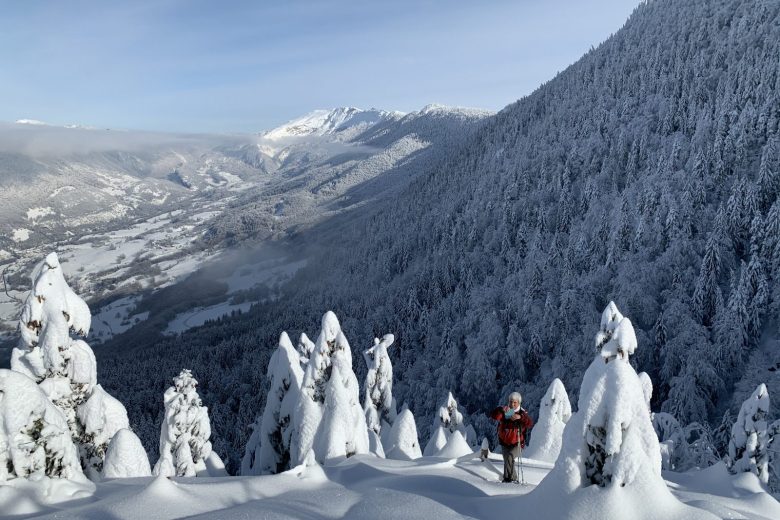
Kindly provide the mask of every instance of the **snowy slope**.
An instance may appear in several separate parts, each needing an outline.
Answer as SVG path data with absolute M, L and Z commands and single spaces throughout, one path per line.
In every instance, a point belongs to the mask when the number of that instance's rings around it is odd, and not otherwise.
M 428 457 L 409 462 L 380 459 L 369 456 L 356 456 L 335 465 L 297 468 L 280 475 L 255 477 L 204 478 L 142 478 L 109 480 L 98 484 L 93 496 L 79 495 L 75 500 L 51 504 L 52 497 L 37 496 L 31 491 L 8 486 L 0 488 L 0 504 L 4 513 L 25 517 L 82 519 L 95 518 L 138 519 L 209 518 L 232 519 L 255 518 L 366 519 L 419 519 L 472 518 L 490 520 L 515 517 L 524 512 L 540 519 L 555 505 L 556 496 L 547 497 L 541 509 L 532 509 L 527 495 L 546 476 L 549 465 L 529 460 L 524 460 L 526 486 L 499 483 L 500 455 L 493 455 L 488 465 L 471 456 L 448 460 Z M 755 486 L 747 474 L 731 478 L 721 465 L 703 472 L 666 476 L 674 496 L 691 506 L 689 514 L 702 518 L 740 518 L 748 520 L 762 520 L 780 517 L 780 503 Z M 625 516 L 615 516 L 601 520 L 624 520 L 640 512 L 629 509 L 626 501 Z M 577 512 L 577 518 L 589 518 L 590 505 L 584 502 Z M 652 517 L 653 507 L 644 507 L 644 517 Z M 707 516 L 709 510 L 717 516 Z

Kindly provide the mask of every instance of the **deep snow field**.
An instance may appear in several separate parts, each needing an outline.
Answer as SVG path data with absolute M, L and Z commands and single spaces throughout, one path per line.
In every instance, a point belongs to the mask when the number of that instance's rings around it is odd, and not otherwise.
M 525 459 L 524 466 L 525 486 L 500 483 L 501 455 L 491 454 L 490 463 L 481 462 L 477 454 L 456 459 L 425 457 L 410 462 L 377 458 L 371 455 L 358 455 L 327 466 L 298 467 L 279 475 L 214 478 L 153 477 L 107 480 L 98 484 L 94 492 L 59 489 L 46 498 L 32 490 L 41 487 L 22 479 L 12 481 L 30 488 L 24 491 L 7 484 L 0 486 L 0 508 L 3 518 L 150 519 L 197 518 L 248 519 L 423 518 L 430 520 L 442 518 L 476 518 L 490 520 L 498 518 L 544 518 L 556 513 L 555 505 L 561 496 L 527 496 L 549 472 L 551 464 Z M 755 519 L 780 519 L 780 503 L 764 491 L 754 474 L 729 475 L 722 463 L 704 470 L 685 473 L 664 472 L 667 485 L 677 499 L 697 509 L 691 509 L 692 517 L 711 512 L 714 518 Z M 635 503 L 626 500 L 615 518 L 663 518 L 652 515 L 659 502 L 643 504 L 640 511 Z M 570 518 L 595 518 L 588 500 L 582 500 Z M 51 503 L 57 497 L 63 501 Z

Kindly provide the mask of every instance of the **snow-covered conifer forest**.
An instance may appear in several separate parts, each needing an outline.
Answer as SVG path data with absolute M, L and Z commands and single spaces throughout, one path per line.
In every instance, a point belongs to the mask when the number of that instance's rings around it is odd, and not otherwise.
M 770 0 L 657 0 L 641 3 L 621 29 L 538 89 L 495 114 L 433 106 L 408 115 L 379 111 L 318 113 L 267 133 L 255 148 L 222 143 L 210 151 L 211 173 L 228 180 L 203 191 L 208 182 L 183 166 L 169 200 L 208 207 L 209 216 L 168 205 L 163 219 L 93 227 L 90 243 L 45 239 L 55 228 L 28 222 L 35 244 L 10 239 L 0 242 L 6 307 L 19 319 L 0 376 L 0 504 L 9 515 L 56 513 L 74 518 L 215 515 L 222 517 L 492 517 L 527 508 L 539 518 L 780 518 L 780 177 L 780 4 Z M 525 486 L 500 484 L 501 456 L 494 422 L 486 414 L 514 391 L 522 392 L 522 405 L 536 421 L 522 459 Z M 146 267 L 78 268 L 84 251 L 141 239 L 153 249 L 133 258 Z M 484 438 L 492 454 L 479 460 Z M 112 331 L 98 337 L 98 321 Z M 189 245 L 174 248 L 179 233 Z

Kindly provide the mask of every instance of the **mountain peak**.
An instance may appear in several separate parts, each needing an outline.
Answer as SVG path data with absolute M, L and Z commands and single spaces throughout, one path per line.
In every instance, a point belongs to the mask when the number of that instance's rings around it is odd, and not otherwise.
M 39 120 L 33 119 L 19 119 L 14 122 L 17 124 L 25 125 L 40 126 L 51 126 L 50 124 Z
M 264 138 L 272 140 L 279 140 L 287 138 L 333 135 L 358 126 L 365 128 L 385 120 L 397 117 L 400 113 L 386 111 L 373 108 L 366 110 L 353 107 L 339 107 L 330 110 L 324 109 L 315 110 L 299 118 L 294 119 L 278 127 L 263 133 Z

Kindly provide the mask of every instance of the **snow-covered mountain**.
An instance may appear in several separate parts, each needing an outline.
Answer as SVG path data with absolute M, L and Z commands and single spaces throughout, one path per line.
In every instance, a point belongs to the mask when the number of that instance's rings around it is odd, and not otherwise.
M 15 124 L 20 125 L 41 126 L 56 127 L 58 126 L 47 122 L 35 119 L 25 118 L 15 120 Z M 58 128 L 75 129 L 92 130 L 96 130 L 97 128 L 93 126 L 89 125 L 77 124 L 67 124 Z
M 18 303 L 12 299 L 22 296 L 30 264 L 49 248 L 58 249 L 64 262 L 71 262 L 79 289 L 90 300 L 99 299 L 104 310 L 94 330 L 103 339 L 130 328 L 138 316 L 131 317 L 135 293 L 170 285 L 228 247 L 284 237 L 369 200 L 378 200 L 405 185 L 418 172 L 417 161 L 443 155 L 454 140 L 465 138 L 487 114 L 474 112 L 465 118 L 459 110 L 434 112 L 418 112 L 403 117 L 373 118 L 382 111 L 349 111 L 352 119 L 342 117 L 345 127 L 335 133 L 275 141 L 253 136 L 198 136 L 65 128 L 35 125 L 0 125 L 0 269 L 4 269 L 11 296 L 0 295 L 0 313 L 7 333 L 14 331 Z M 215 308 L 236 309 L 224 301 L 200 300 L 203 316 Z
M 21 125 L 44 126 L 51 126 L 50 124 L 40 120 L 23 118 L 15 121 L 15 123 Z
M 320 136 L 354 135 L 355 132 L 363 130 L 384 121 L 397 119 L 404 114 L 397 112 L 389 112 L 377 109 L 371 109 L 365 110 L 352 107 L 342 107 L 329 110 L 315 110 L 304 116 L 290 121 L 278 127 L 260 134 L 266 139 L 276 141 L 293 138 Z

